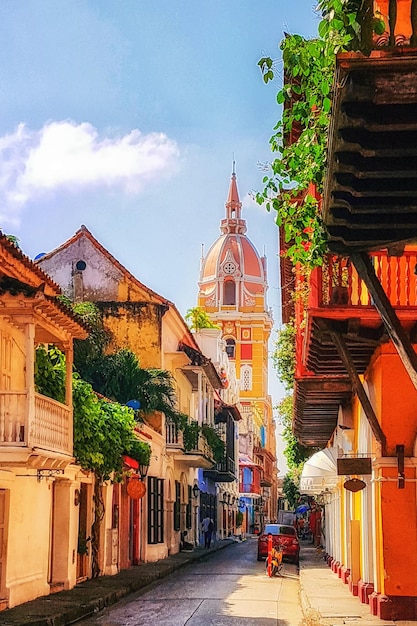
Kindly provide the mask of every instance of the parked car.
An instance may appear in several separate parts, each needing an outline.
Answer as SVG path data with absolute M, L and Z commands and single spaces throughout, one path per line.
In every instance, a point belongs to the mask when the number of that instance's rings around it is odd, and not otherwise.
M 264 560 L 268 554 L 268 535 L 272 534 L 272 543 L 275 548 L 279 543 L 282 547 L 284 559 L 288 559 L 298 565 L 299 561 L 300 546 L 296 531 L 296 530 L 293 526 L 278 524 L 266 524 L 263 528 L 258 538 L 258 552 L 257 556 L 258 560 Z

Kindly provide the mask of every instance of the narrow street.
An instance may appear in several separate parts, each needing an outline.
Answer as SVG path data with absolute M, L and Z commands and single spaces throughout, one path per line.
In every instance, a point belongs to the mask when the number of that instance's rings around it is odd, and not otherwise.
M 190 566 L 131 596 L 101 613 L 97 617 L 77 622 L 82 626 L 137 626 L 141 625 L 176 626 L 206 626 L 213 625 L 220 626 L 232 624 L 247 626 L 297 626 L 303 621 L 298 595 L 299 588 L 297 568 L 294 564 L 285 563 L 280 577 L 268 578 L 265 572 L 265 564 L 256 560 L 257 543 L 254 538 L 237 545 L 218 552 L 204 561 Z

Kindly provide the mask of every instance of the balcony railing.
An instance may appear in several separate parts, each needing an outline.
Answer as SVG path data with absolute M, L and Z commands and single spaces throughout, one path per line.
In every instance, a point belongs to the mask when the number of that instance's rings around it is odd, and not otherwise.
M 37 448 L 56 453 L 72 455 L 73 440 L 72 429 L 72 413 L 70 408 L 52 399 L 36 393 L 34 395 L 34 406 L 31 407 L 27 391 L 0 391 L 0 446 L 15 446 Z
M 372 307 L 371 297 L 364 283 L 360 278 L 351 262 L 347 259 L 334 256 L 328 256 L 323 266 L 313 271 L 310 280 L 310 292 L 308 304 L 308 308 L 333 307 Z M 384 251 L 370 254 L 375 272 L 383 288 L 393 307 L 417 307 L 417 251 L 405 251 L 401 257 L 388 256 Z
M 186 450 L 186 453 L 191 454 L 199 454 L 203 456 L 208 459 L 213 459 L 213 452 L 206 439 L 200 432 L 197 438 L 193 445 L 190 449 Z
M 167 421 L 166 428 L 166 440 L 167 448 L 179 450 L 183 451 L 185 455 L 197 455 L 202 456 L 208 459 L 213 459 L 213 452 L 204 435 L 196 432 L 194 436 L 189 438 L 188 445 L 186 445 L 183 431 L 180 430 L 175 423 Z
M 223 461 L 216 463 L 215 467 L 214 468 L 217 472 L 222 473 L 228 473 L 235 474 L 236 472 L 236 464 L 234 460 L 230 457 L 226 457 Z
M 369 50 L 373 47 L 378 48 L 385 46 L 415 46 L 417 43 L 417 2 L 414 0 L 366 0 L 362 3 L 362 7 L 358 14 L 358 20 L 361 26 L 361 30 L 360 45 L 361 49 Z M 381 34 L 375 34 L 374 29 L 374 16 L 381 18 L 385 25 L 385 32 Z
M 166 441 L 167 447 L 172 448 L 183 449 L 184 447 L 183 436 L 183 432 L 179 429 L 175 423 L 167 421 L 166 424 Z

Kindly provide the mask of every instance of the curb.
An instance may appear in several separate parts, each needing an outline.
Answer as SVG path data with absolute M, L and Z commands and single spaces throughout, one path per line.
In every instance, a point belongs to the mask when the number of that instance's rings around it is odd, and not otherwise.
M 233 541 L 220 542 L 214 545 L 210 551 L 199 551 L 187 553 L 182 552 L 168 557 L 169 561 L 162 560 L 158 562 L 142 564 L 150 571 L 141 571 L 141 566 L 122 571 L 113 576 L 104 576 L 86 581 L 69 590 L 41 597 L 0 613 L 0 622 L 2 626 L 68 626 L 100 612 L 105 608 L 114 604 L 130 594 L 144 588 L 153 582 L 162 579 L 178 570 L 196 562 L 205 560 L 215 553 L 237 543 Z

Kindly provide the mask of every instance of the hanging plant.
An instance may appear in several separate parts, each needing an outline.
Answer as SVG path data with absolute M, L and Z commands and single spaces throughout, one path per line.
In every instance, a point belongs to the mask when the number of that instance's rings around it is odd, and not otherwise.
M 200 427 L 197 421 L 192 420 L 187 422 L 184 426 L 183 431 L 183 437 L 184 447 L 186 451 L 194 450 L 198 448 L 198 438 L 200 431 Z
M 220 463 L 224 460 L 225 456 L 225 445 L 222 439 L 220 438 L 215 429 L 207 424 L 202 424 L 202 433 L 205 437 L 213 453 L 213 457 L 216 463 Z
M 278 156 L 269 165 L 270 174 L 263 178 L 264 190 L 256 195 L 257 202 L 265 206 L 267 210 L 276 212 L 276 224 L 283 227 L 287 249 L 282 253 L 294 262 L 312 268 L 321 265 L 324 257 L 328 250 L 326 233 L 323 223 L 319 199 L 322 193 L 324 177 L 327 164 L 327 140 L 332 100 L 332 91 L 336 54 L 341 51 L 356 50 L 369 54 L 372 46 L 372 32 L 383 32 L 385 26 L 379 14 L 373 14 L 373 3 L 369 0 L 319 0 L 317 8 L 322 17 L 319 25 L 317 38 L 307 40 L 299 35 L 286 35 L 280 46 L 284 69 L 284 82 L 277 94 L 277 103 L 283 106 L 282 117 L 277 123 L 270 141 L 271 151 Z M 263 57 L 258 62 L 265 84 L 274 79 L 276 63 L 271 57 Z

